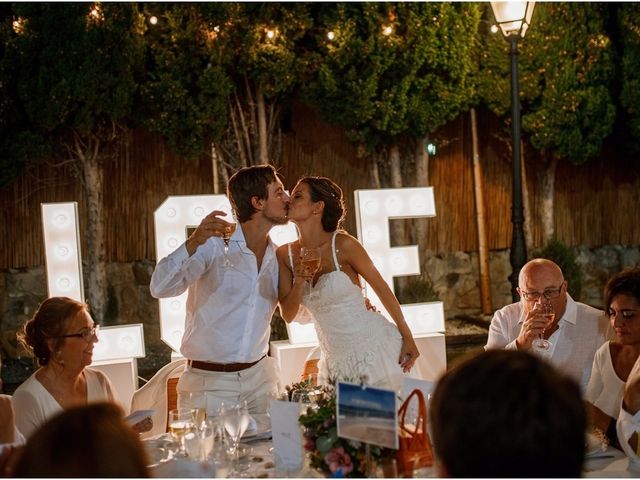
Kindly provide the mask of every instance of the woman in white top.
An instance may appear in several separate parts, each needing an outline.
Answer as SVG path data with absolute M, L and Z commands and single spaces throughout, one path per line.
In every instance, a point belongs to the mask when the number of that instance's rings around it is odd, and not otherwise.
M 401 385 L 403 373 L 410 370 L 420 354 L 396 298 L 361 244 L 353 237 L 340 229 L 344 214 L 342 190 L 330 179 L 323 177 L 306 177 L 299 180 L 292 193 L 289 208 L 289 219 L 297 225 L 300 236 L 298 241 L 280 247 L 277 251 L 279 266 L 279 298 L 282 317 L 289 322 L 294 320 L 302 303 L 312 314 L 322 353 L 318 365 L 320 382 L 325 383 L 331 380 L 364 381 L 373 386 L 396 389 Z M 391 317 L 393 323 L 380 314 L 367 308 L 360 284 L 360 277 L 364 278 L 377 294 Z M 320 264 L 317 270 L 306 272 L 299 259 L 301 247 L 316 247 L 320 249 Z
M 640 268 L 636 267 L 624 270 L 613 276 L 608 282 L 605 288 L 605 311 L 609 317 L 617 339 L 603 344 L 595 354 L 591 375 L 585 394 L 590 424 L 599 434 L 605 433 L 615 424 L 620 408 L 625 383 L 633 366 L 640 354 Z M 615 436 L 609 440 L 616 441 Z
M 113 389 L 107 377 L 101 372 L 86 367 L 91 364 L 94 345 L 98 340 L 98 329 L 88 312 L 86 304 L 64 297 L 53 297 L 45 300 L 33 316 L 25 325 L 19 335 L 20 340 L 34 355 L 40 368 L 15 390 L 13 397 L 16 426 L 27 438 L 50 417 L 70 407 L 98 401 L 115 401 Z

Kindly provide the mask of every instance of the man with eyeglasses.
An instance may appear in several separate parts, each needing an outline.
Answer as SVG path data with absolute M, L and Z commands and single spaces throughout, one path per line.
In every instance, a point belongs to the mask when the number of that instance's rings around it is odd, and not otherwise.
M 602 311 L 573 300 L 567 291 L 567 283 L 559 266 L 552 261 L 540 258 L 529 261 L 520 271 L 518 292 L 520 296 L 520 301 L 506 306 L 495 312 L 490 326 L 487 344 L 485 350 L 501 348 L 515 350 L 528 351 L 542 356 L 578 382 L 583 393 L 589 380 L 593 360 L 596 350 L 611 337 L 611 330 L 608 322 Z M 549 323 L 542 315 L 543 304 L 550 304 L 554 315 L 553 321 Z M 548 341 L 546 350 L 536 347 L 539 338 Z

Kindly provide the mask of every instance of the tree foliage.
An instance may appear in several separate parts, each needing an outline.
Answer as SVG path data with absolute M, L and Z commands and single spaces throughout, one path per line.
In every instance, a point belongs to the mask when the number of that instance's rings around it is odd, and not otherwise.
M 619 25 L 622 41 L 621 69 L 622 85 L 620 96 L 620 101 L 627 118 L 627 127 L 634 140 L 636 150 L 640 150 L 640 4 L 635 2 L 623 3 L 619 8 Z
M 601 150 L 604 139 L 611 133 L 615 115 L 614 101 L 610 92 L 614 70 L 614 55 L 612 43 L 606 31 L 609 10 L 600 3 L 537 3 L 531 26 L 525 38 L 519 44 L 520 95 L 522 112 L 522 127 L 532 145 L 539 150 L 547 150 L 558 158 L 566 158 L 577 165 L 597 155 Z M 510 81 L 509 46 L 500 34 L 485 35 L 486 43 L 482 52 L 479 75 L 479 89 L 482 100 L 498 115 L 504 115 L 510 109 Z
M 456 116 L 469 103 L 473 90 L 470 74 L 472 68 L 471 55 L 474 35 L 479 17 L 478 5 L 466 3 L 428 3 L 339 3 L 318 10 L 313 60 L 310 64 L 310 76 L 305 88 L 306 97 L 316 106 L 326 120 L 345 126 L 351 139 L 373 149 L 403 135 L 419 138 L 435 130 Z M 334 32 L 334 40 L 327 40 L 327 32 Z
M 220 40 L 215 29 L 220 15 L 216 15 L 220 9 L 204 12 L 200 4 L 182 3 L 149 6 L 145 16 L 146 64 L 145 75 L 140 87 L 140 104 L 139 120 L 151 130 L 160 133 L 174 151 L 183 158 L 192 158 L 208 151 L 211 143 L 221 140 L 228 122 L 227 107 L 227 98 L 233 86 L 225 70 L 222 57 L 225 53 L 213 44 Z M 158 21 L 155 25 L 148 22 L 152 16 Z

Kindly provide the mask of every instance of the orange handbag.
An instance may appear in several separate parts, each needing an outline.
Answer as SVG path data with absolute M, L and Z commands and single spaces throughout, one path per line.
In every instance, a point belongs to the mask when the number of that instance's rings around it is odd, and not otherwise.
M 427 428 L 427 415 L 425 398 L 421 390 L 415 389 L 408 396 L 403 403 L 398 412 L 399 422 L 399 448 L 396 455 L 397 470 L 400 477 L 412 476 L 413 469 L 425 467 L 433 465 L 433 451 Z M 415 425 L 405 423 L 405 419 L 410 403 L 415 398 L 418 404 L 418 410 Z

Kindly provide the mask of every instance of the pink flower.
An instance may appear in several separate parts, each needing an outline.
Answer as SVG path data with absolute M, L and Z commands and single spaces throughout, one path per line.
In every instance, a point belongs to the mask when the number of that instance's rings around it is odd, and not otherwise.
M 339 447 L 331 450 L 325 455 L 324 460 L 333 475 L 337 470 L 341 470 L 343 476 L 345 476 L 353 470 L 353 465 L 351 461 L 351 457 L 345 452 L 343 447 Z

